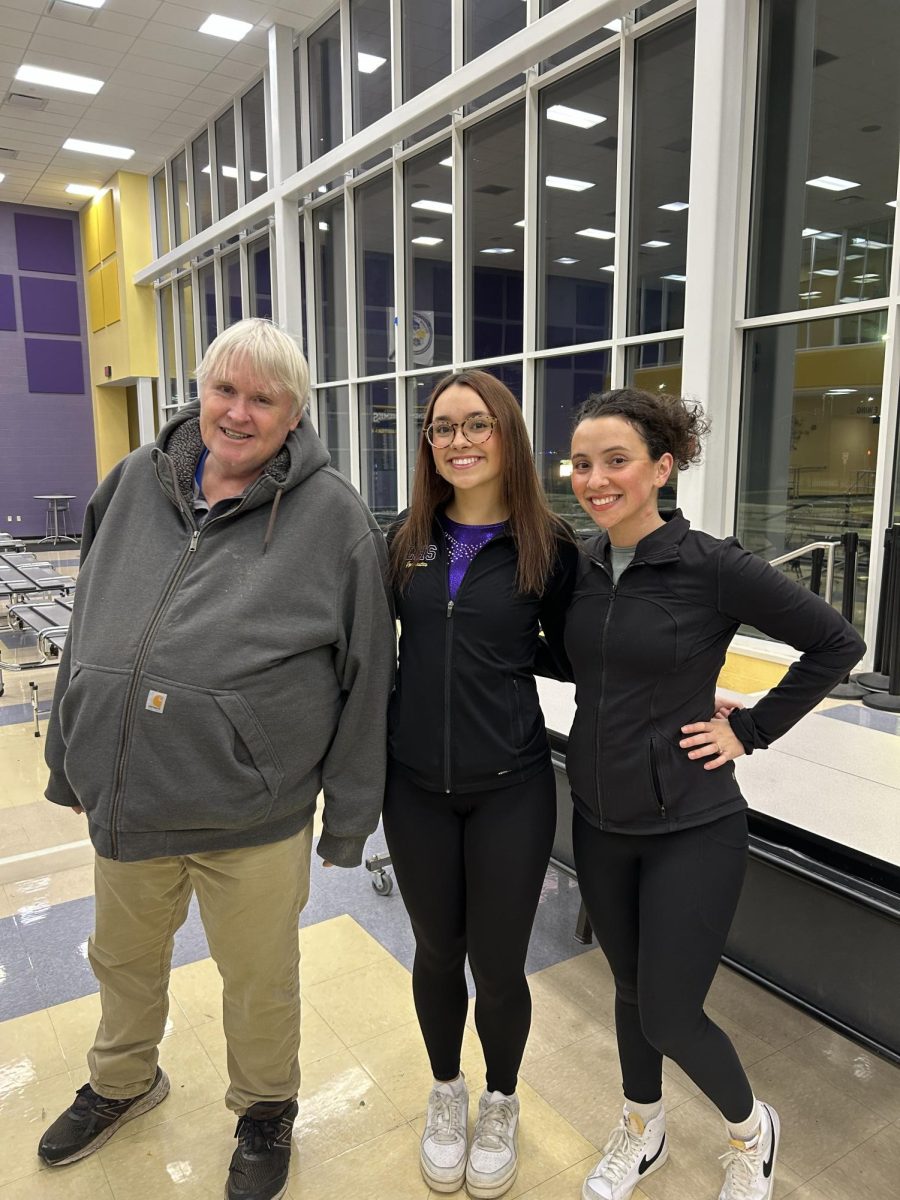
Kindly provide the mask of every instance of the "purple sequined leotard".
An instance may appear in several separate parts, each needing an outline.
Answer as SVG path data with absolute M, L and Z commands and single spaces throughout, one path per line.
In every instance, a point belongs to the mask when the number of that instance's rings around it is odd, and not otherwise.
M 470 563 L 481 548 L 496 536 L 504 531 L 505 522 L 485 525 L 462 525 L 452 520 L 444 512 L 440 518 L 443 529 L 449 564 L 449 586 L 450 598 L 454 600 Z

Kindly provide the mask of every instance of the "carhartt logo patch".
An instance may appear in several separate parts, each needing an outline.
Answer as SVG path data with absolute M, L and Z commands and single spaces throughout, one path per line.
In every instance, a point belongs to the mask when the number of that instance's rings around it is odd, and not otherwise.
M 167 698 L 167 694 L 152 690 L 149 690 L 145 706 L 147 710 L 163 714 Z

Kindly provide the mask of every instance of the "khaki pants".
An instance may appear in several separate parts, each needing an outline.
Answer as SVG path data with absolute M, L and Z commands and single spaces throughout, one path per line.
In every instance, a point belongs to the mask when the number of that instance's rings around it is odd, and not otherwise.
M 152 1086 L 168 1011 L 168 988 L 175 931 L 185 922 L 192 892 L 196 894 L 210 952 L 223 978 L 223 1018 L 230 1085 L 226 1093 L 226 1106 L 241 1115 L 254 1103 L 292 1099 L 299 1089 L 300 996 L 298 920 L 309 894 L 312 821 L 293 837 L 264 846 L 126 863 L 95 857 L 95 930 L 88 943 L 89 960 L 100 986 L 101 1020 L 88 1060 L 93 1090 L 111 1099 L 137 1096 Z

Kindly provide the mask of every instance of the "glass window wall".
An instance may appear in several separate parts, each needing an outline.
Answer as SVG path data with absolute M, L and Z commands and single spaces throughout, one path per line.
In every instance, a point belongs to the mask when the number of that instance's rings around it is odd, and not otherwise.
M 168 220 L 168 210 L 165 171 L 161 170 L 153 177 L 153 185 L 155 220 L 157 251 L 160 256 L 168 253 L 171 247 Z
M 391 111 L 391 61 L 390 0 L 350 0 L 350 11 L 353 112 L 353 128 L 355 133 Z
M 695 18 L 692 14 L 638 39 L 635 49 L 635 98 L 628 334 L 643 334 L 683 328 L 692 118 Z
M 346 378 L 348 373 L 348 350 L 344 203 L 341 199 L 316 209 L 313 216 L 315 254 L 316 328 L 319 376 L 324 380 L 337 380 Z
M 596 34 L 580 40 L 567 49 L 552 56 L 542 64 L 542 69 L 547 70 L 563 63 L 577 55 L 613 37 L 619 30 L 621 26 L 621 19 L 617 19 L 608 23 Z M 541 0 L 540 12 L 542 16 L 547 14 L 560 7 L 567 0 Z
M 405 167 L 407 303 L 410 316 L 406 333 L 408 365 L 414 368 L 452 362 L 452 233 L 451 224 L 452 202 L 452 168 L 449 142 L 444 142 L 431 150 L 407 161 Z
M 359 422 L 362 488 L 363 497 L 381 526 L 386 528 L 397 514 L 397 421 L 395 383 L 391 380 L 361 384 L 359 388 Z
M 618 115 L 618 54 L 613 54 L 541 91 L 540 158 L 540 239 L 539 244 L 540 312 L 538 322 L 538 344 L 542 349 L 608 339 L 612 334 L 614 274 L 612 268 L 616 213 L 616 166 Z
M 467 233 L 466 277 L 467 299 L 466 357 L 476 360 L 521 352 L 523 344 L 523 315 L 524 105 L 518 103 L 496 116 L 467 129 L 464 136 Z
M 222 257 L 221 262 L 223 293 L 224 324 L 226 328 L 242 319 L 243 314 L 242 301 L 240 258 L 239 251 L 235 250 Z
M 319 419 L 319 432 L 331 457 L 332 466 L 347 478 L 351 478 L 349 389 L 345 386 L 340 387 L 317 389 L 317 396 Z
M 890 278 L 897 181 L 900 116 L 896 88 L 896 51 L 900 36 L 900 7 L 867 2 L 851 23 L 843 0 L 820 0 L 813 6 L 791 0 L 764 0 L 761 9 L 759 87 L 749 306 L 750 315 L 795 311 L 886 296 Z
M 371 182 L 356 189 L 354 207 L 356 227 L 357 328 L 359 339 L 359 372 L 364 375 L 385 373 L 394 370 L 395 361 L 394 340 L 396 336 L 394 290 L 393 185 L 392 172 L 386 172 Z
M 186 154 L 184 150 L 171 161 L 172 194 L 174 211 L 175 237 L 176 245 L 186 241 L 190 236 L 190 210 L 187 177 Z
M 205 131 L 192 142 L 194 209 L 196 231 L 200 231 L 212 224 L 212 197 L 208 131 L 204 130 Z
M 215 130 L 217 165 L 218 176 L 217 181 L 219 216 L 223 217 L 235 211 L 238 206 L 238 181 L 237 177 L 234 110 L 230 108 L 215 121 Z
M 217 326 L 215 284 L 215 265 L 211 262 L 200 267 L 198 274 L 198 283 L 200 306 L 200 320 L 201 354 L 205 354 L 207 348 L 217 335 L 218 330 Z
M 268 236 L 252 243 L 248 249 L 250 264 L 250 282 L 251 316 L 273 320 L 273 294 L 270 247 Z
M 245 200 L 251 200 L 265 192 L 269 187 L 268 176 L 267 133 L 266 128 L 264 83 L 262 79 L 241 98 L 241 118 L 245 180 L 244 185 Z
M 340 26 L 340 14 L 336 13 L 311 35 L 308 42 L 311 143 L 311 154 L 314 160 L 341 143 L 342 137 L 342 104 Z M 302 106 L 298 114 L 298 120 L 303 120 Z M 298 102 L 303 103 L 298 93 Z
M 526 26 L 526 7 L 521 0 L 465 0 L 463 21 L 464 37 L 464 62 L 470 62 Z M 493 89 L 466 107 L 466 111 L 473 111 L 523 83 L 524 75 L 518 74 L 505 83 Z
M 448 75 L 451 68 L 451 44 L 452 0 L 401 0 L 401 18 L 403 57 L 403 100 L 409 100 Z
M 191 275 L 178 280 L 179 315 L 182 363 L 182 372 L 184 380 L 184 399 L 193 401 L 198 395 L 198 388 L 195 373 L 197 364 L 193 302 L 193 289 Z
M 179 399 L 177 373 L 175 341 L 174 308 L 173 289 L 171 285 L 159 289 L 158 293 L 160 309 L 160 322 L 162 333 L 163 352 L 162 375 L 164 383 L 164 406 L 170 408 L 176 405 Z

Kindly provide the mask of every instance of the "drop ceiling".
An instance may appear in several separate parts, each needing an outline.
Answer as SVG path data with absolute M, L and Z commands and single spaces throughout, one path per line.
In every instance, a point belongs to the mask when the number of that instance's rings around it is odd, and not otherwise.
M 119 168 L 147 174 L 154 170 L 241 89 L 258 77 L 266 63 L 268 28 L 278 22 L 301 32 L 334 6 L 334 0 L 286 0 L 279 6 L 247 0 L 108 0 L 99 9 L 89 9 L 61 0 L 0 0 L 0 171 L 6 175 L 0 186 L 0 202 L 78 208 L 85 200 L 65 194 L 67 183 L 101 186 Z M 103 79 L 104 85 L 95 97 L 17 81 L 14 75 L 22 63 Z M 199 33 L 198 28 L 212 12 L 253 23 L 253 27 L 239 43 Z M 135 154 L 127 163 L 61 149 L 68 137 L 134 148 Z

